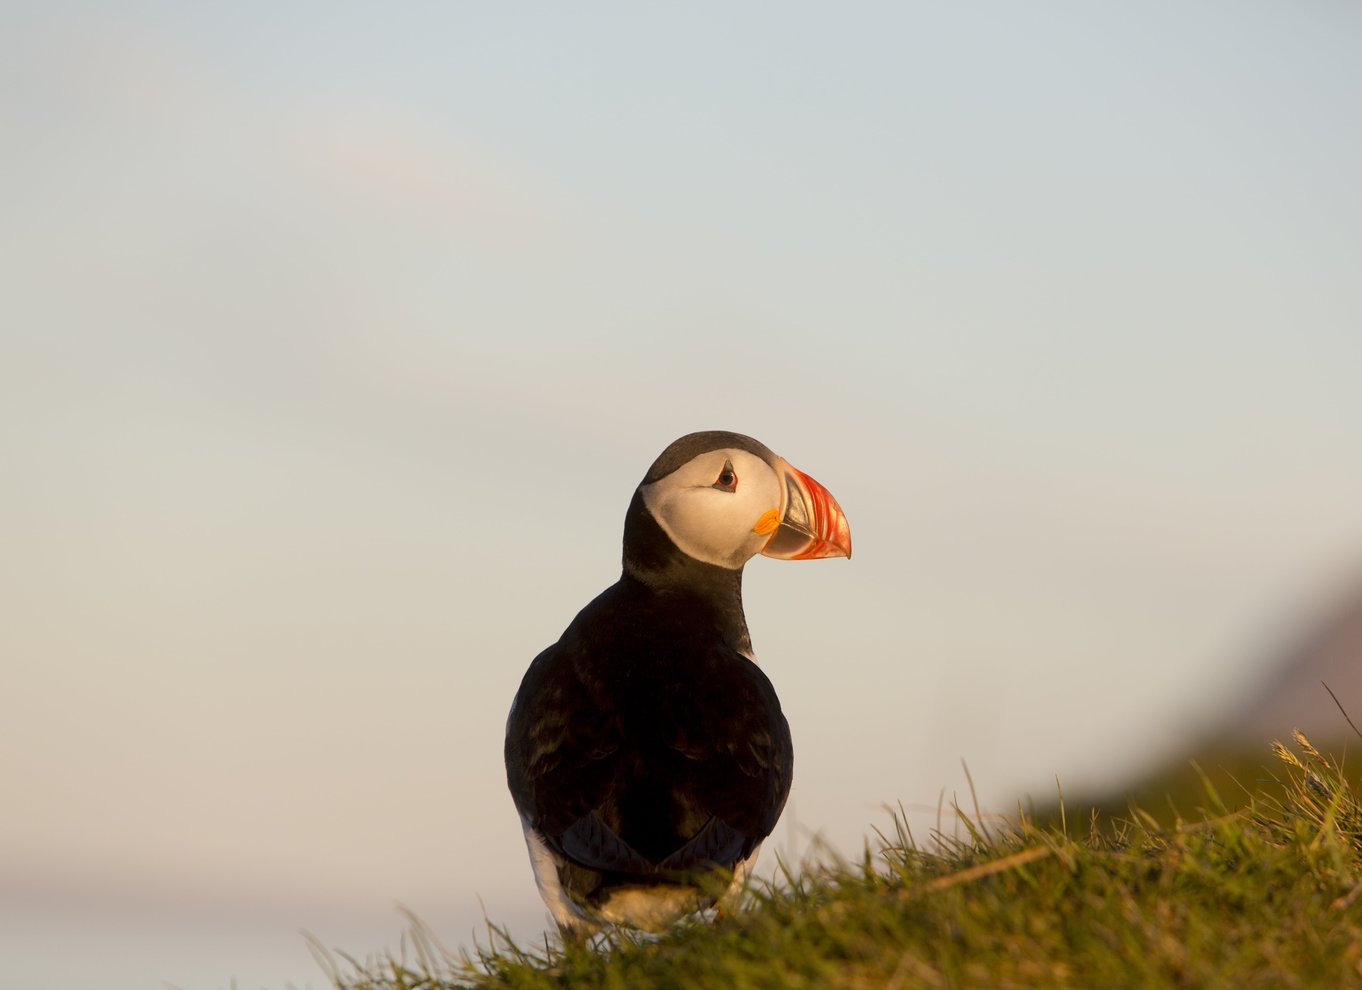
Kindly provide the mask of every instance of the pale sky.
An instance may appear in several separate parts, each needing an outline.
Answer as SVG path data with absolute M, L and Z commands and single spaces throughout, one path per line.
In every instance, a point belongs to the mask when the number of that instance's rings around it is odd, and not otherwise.
M 987 808 L 1116 781 L 1172 752 L 1253 685 L 1284 639 L 1362 563 L 1362 9 L 1352 2 L 1223 3 L 650 5 L 46 4 L 0 11 L 0 464 L 0 595 L 8 605 L 0 630 L 0 985 L 107 988 L 324 985 L 296 932 L 303 927 L 359 956 L 397 943 L 402 902 L 457 946 L 489 919 L 532 937 L 546 925 L 500 766 L 504 716 L 525 666 L 618 571 L 622 513 L 649 462 L 675 437 L 702 428 L 748 432 L 829 487 L 852 521 L 855 560 L 796 564 L 757 559 L 746 570 L 747 613 L 757 653 L 781 696 L 796 740 L 796 790 L 770 848 L 797 859 L 817 836 L 854 855 L 889 803 L 928 808 L 964 789 L 963 759 Z

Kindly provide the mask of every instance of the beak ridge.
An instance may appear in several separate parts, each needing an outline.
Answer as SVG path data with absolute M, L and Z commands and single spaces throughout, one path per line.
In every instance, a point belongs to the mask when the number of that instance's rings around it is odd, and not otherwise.
M 851 558 L 851 539 L 848 521 L 836 500 L 827 489 L 811 477 L 795 468 L 780 458 L 776 467 L 784 488 L 784 502 L 779 523 L 762 553 L 767 556 L 779 559 L 801 560 L 843 556 Z

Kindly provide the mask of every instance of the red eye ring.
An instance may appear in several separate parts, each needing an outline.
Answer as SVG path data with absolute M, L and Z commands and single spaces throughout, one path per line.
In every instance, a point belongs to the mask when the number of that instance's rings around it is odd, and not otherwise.
M 735 492 L 738 482 L 738 477 L 731 463 L 726 460 L 724 466 L 717 479 L 711 487 L 726 492 Z

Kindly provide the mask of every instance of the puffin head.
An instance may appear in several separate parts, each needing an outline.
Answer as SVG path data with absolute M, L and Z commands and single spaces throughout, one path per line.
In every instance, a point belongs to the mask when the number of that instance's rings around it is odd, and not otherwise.
M 758 553 L 774 558 L 799 560 L 852 555 L 848 522 L 835 498 L 820 484 L 757 441 L 741 434 L 710 430 L 681 437 L 666 448 L 650 468 L 637 490 L 643 507 L 674 546 L 691 559 L 735 571 Z

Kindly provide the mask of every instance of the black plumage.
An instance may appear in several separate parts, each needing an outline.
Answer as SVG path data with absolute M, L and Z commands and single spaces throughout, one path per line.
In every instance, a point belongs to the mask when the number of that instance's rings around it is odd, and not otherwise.
M 507 723 L 505 754 L 509 788 L 525 825 L 533 859 L 537 842 L 549 853 L 565 905 L 549 904 L 565 930 L 590 931 L 613 895 L 622 890 L 691 888 L 707 874 L 723 878 L 749 860 L 777 823 L 790 789 L 793 759 L 791 734 L 771 682 L 753 661 L 741 596 L 742 570 L 699 561 L 680 550 L 650 513 L 642 489 L 708 449 L 729 448 L 749 451 L 776 469 L 778 458 L 760 443 L 735 433 L 694 434 L 669 447 L 645 476 L 626 513 L 622 577 L 582 609 L 556 643 L 537 655 L 523 678 Z M 554 878 L 538 876 L 547 902 Z

